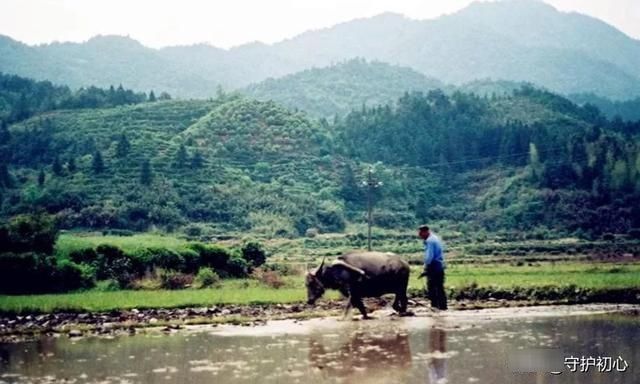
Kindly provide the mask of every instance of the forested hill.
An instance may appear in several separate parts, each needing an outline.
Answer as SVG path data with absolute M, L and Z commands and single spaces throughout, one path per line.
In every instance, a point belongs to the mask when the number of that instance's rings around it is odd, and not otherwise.
M 359 108 L 335 122 L 310 119 L 302 112 L 293 112 L 275 103 L 222 94 L 210 101 L 157 101 L 108 108 L 52 111 L 2 127 L 0 175 L 1 212 L 3 218 L 40 208 L 56 214 L 62 228 L 120 228 L 143 230 L 156 226 L 173 229 L 196 224 L 214 233 L 248 229 L 270 236 L 298 236 L 313 228 L 325 232 L 342 231 L 348 222 L 361 222 L 365 198 L 360 183 L 369 164 L 376 164 L 376 175 L 385 185 L 376 192 L 376 225 L 404 229 L 422 221 L 437 222 L 460 230 L 481 229 L 495 230 L 550 229 L 563 233 L 625 232 L 640 225 L 640 184 L 639 123 L 610 122 L 591 107 L 579 107 L 562 97 L 526 86 L 509 96 L 481 97 L 458 92 L 448 95 L 439 90 L 405 95 L 390 106 Z
M 328 67 L 311 69 L 276 79 L 269 79 L 244 89 L 243 93 L 261 100 L 273 100 L 290 108 L 298 108 L 318 117 L 345 116 L 349 111 L 366 106 L 372 107 L 377 105 L 392 103 L 406 92 L 417 91 L 426 91 L 437 88 L 443 88 L 444 84 L 435 79 L 431 79 L 407 67 L 394 66 L 380 62 L 368 62 L 363 59 L 354 59 Z
M 227 89 L 238 89 L 271 77 L 276 78 L 315 67 L 322 67 L 357 57 L 410 67 L 424 75 L 457 85 L 479 79 L 486 79 L 530 82 L 562 94 L 589 93 L 617 100 L 632 99 L 640 95 L 640 42 L 599 20 L 575 13 L 563 13 L 540 1 L 530 0 L 507 0 L 494 2 L 476 2 L 458 12 L 431 20 L 412 20 L 396 14 L 383 14 L 370 18 L 353 20 L 324 29 L 309 31 L 295 37 L 273 44 L 252 43 L 226 50 L 207 45 L 199 45 L 151 49 L 128 37 L 98 36 L 83 43 L 58 43 L 36 46 L 29 46 L 0 35 L 0 71 L 68 85 L 74 88 L 93 85 L 102 87 L 122 83 L 134 89 L 165 91 L 179 97 L 213 97 L 218 84 Z
M 0 72 L 0 122 L 9 123 L 23 120 L 34 115 L 57 109 L 74 109 L 112 107 L 122 105 L 135 104 L 143 102 L 170 99 L 170 94 L 162 93 L 157 97 L 152 90 L 147 94 L 143 92 L 135 92 L 120 85 L 116 89 L 113 85 L 106 89 L 94 87 L 83 88 L 73 91 L 66 86 L 55 85 L 48 81 L 38 81 L 13 75 L 4 74 Z

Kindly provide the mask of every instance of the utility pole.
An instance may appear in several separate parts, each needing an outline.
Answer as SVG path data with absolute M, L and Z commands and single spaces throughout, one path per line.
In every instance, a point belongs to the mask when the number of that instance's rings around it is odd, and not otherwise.
M 367 188 L 367 212 L 368 234 L 368 245 L 367 247 L 368 251 L 372 251 L 371 244 L 372 213 L 373 205 L 372 199 L 373 190 L 383 185 L 383 183 L 377 180 L 374 176 L 374 171 L 373 167 L 369 167 L 366 180 L 361 183 Z

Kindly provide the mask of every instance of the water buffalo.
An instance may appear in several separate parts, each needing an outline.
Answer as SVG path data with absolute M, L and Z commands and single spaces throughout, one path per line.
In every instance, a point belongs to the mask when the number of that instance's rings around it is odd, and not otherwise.
M 353 252 L 338 257 L 332 265 L 326 266 L 324 259 L 316 271 L 307 273 L 306 280 L 308 299 L 308 304 L 312 304 L 323 295 L 326 289 L 335 289 L 341 292 L 344 296 L 349 298 L 345 311 L 345 317 L 352 306 L 356 306 L 362 314 L 364 319 L 369 318 L 362 301 L 362 297 L 378 297 L 387 293 L 395 294 L 393 308 L 401 314 L 406 314 L 407 304 L 407 288 L 410 271 L 408 263 L 395 254 L 378 252 Z

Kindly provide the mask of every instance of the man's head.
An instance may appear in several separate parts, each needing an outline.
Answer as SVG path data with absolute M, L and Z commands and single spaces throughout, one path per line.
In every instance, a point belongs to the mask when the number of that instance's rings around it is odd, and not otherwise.
M 421 239 L 425 240 L 429 237 L 430 233 L 430 228 L 426 225 L 420 225 L 422 226 L 418 227 L 418 235 Z

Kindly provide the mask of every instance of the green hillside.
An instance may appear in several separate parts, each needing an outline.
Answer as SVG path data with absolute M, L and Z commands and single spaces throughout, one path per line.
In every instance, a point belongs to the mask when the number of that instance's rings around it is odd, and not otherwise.
M 374 192 L 376 226 L 387 228 L 411 228 L 423 220 L 459 230 L 492 231 L 551 230 L 557 233 L 598 235 L 604 232 L 624 233 L 640 226 L 640 183 L 639 124 L 605 120 L 592 106 L 580 107 L 552 93 L 525 86 L 510 95 L 484 97 L 457 92 L 448 95 L 441 91 L 406 94 L 391 105 L 360 108 L 333 122 L 312 119 L 302 112 L 294 112 L 275 103 L 222 94 L 209 101 L 157 101 L 109 108 L 50 111 L 10 125 L 3 132 L 2 152 L 8 155 L 0 170 L 1 211 L 3 218 L 41 208 L 56 215 L 61 228 L 184 229 L 219 237 L 239 230 L 269 237 L 297 237 L 311 231 L 340 232 L 350 223 L 362 223 L 366 192 L 360 185 L 371 164 L 383 186 Z

